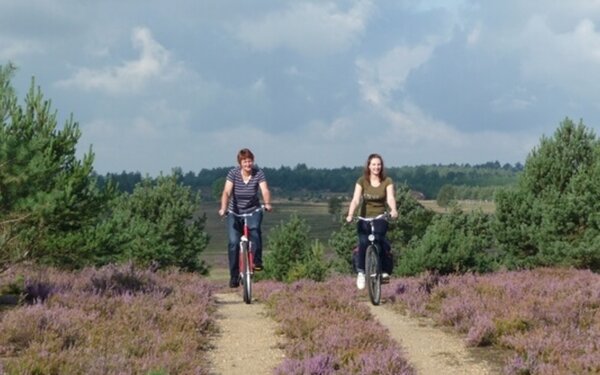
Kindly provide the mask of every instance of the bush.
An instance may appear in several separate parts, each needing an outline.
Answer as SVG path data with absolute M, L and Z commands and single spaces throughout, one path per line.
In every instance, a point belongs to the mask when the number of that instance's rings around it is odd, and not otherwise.
M 307 255 L 303 260 L 294 264 L 288 273 L 287 277 L 287 281 L 290 282 L 296 281 L 302 279 L 310 279 L 316 281 L 324 281 L 327 277 L 332 264 L 325 259 L 325 249 L 321 243 L 316 239 L 311 246 Z
M 185 187 L 178 182 L 180 175 L 175 171 L 171 176 L 159 176 L 155 181 L 145 177 L 135 188 L 132 194 L 124 194 L 112 202 L 113 213 L 95 232 L 102 239 L 104 254 L 98 253 L 99 262 L 104 264 L 116 261 L 132 261 L 145 266 L 166 267 L 175 266 L 188 271 L 207 272 L 207 268 L 200 255 L 208 243 L 208 235 L 204 232 L 205 216 L 199 217 L 195 215 L 201 202 L 198 193 L 192 194 L 190 187 Z
M 464 213 L 455 207 L 450 213 L 436 216 L 432 223 L 421 240 L 415 243 L 413 247 L 407 248 L 398 262 L 397 273 L 403 275 L 416 275 L 424 271 L 436 271 L 442 274 L 471 272 L 487 272 L 492 270 L 494 266 L 493 249 L 493 243 L 490 226 L 491 218 L 481 212 Z
M 310 245 L 309 238 L 310 228 L 304 219 L 299 218 L 296 214 L 292 214 L 288 222 L 282 222 L 271 230 L 268 240 L 268 250 L 264 257 L 265 270 L 264 277 L 282 281 L 288 280 L 289 275 L 292 270 L 300 264 L 310 261 Z

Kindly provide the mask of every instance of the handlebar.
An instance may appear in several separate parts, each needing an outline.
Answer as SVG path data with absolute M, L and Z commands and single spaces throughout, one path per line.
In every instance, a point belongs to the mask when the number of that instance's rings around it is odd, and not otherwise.
M 231 214 L 237 217 L 243 218 L 252 216 L 253 214 L 257 212 L 263 211 L 265 210 L 265 206 L 264 204 L 252 211 L 247 213 L 241 214 L 236 213 L 230 210 L 225 211 L 225 215 L 227 215 Z
M 389 213 L 385 212 L 375 217 L 366 217 L 356 216 L 356 220 L 359 220 L 367 222 L 371 222 L 377 220 L 383 219 L 384 220 L 389 220 L 390 216 Z

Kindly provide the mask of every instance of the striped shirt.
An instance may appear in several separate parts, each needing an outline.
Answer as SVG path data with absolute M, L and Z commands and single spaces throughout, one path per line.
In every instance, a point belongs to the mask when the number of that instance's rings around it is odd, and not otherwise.
M 226 179 L 233 183 L 232 199 L 230 199 L 228 206 L 228 210 L 238 213 L 248 213 L 260 207 L 260 203 L 258 195 L 259 187 L 260 183 L 266 180 L 264 173 L 261 169 L 253 168 L 250 179 L 247 183 L 243 182 L 241 167 L 239 166 L 231 169 L 228 173 Z

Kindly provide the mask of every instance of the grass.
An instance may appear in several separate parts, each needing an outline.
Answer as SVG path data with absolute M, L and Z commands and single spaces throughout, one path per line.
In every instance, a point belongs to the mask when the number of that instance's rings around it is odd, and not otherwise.
M 492 201 L 465 200 L 463 200 L 456 202 L 459 207 L 465 212 L 469 212 L 480 209 L 485 213 L 495 213 L 495 203 Z M 448 212 L 449 208 L 440 207 L 435 200 L 423 200 L 419 202 L 426 208 L 432 210 L 439 213 L 443 213 Z

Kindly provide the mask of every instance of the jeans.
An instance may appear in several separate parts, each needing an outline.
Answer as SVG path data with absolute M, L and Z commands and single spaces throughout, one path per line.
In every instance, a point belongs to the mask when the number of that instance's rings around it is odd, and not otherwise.
M 244 219 L 236 217 L 233 215 L 227 215 L 228 241 L 228 258 L 229 262 L 230 276 L 234 277 L 239 275 L 239 257 L 238 255 L 240 239 L 243 233 L 243 225 Z M 261 224 L 263 216 L 262 211 L 256 211 L 252 216 L 247 217 L 250 239 L 253 251 L 255 264 L 262 264 L 262 241 Z
M 388 229 L 388 222 L 383 219 L 373 221 L 374 229 L 375 241 L 379 246 L 382 264 L 382 271 L 391 274 L 393 266 L 390 245 L 385 237 Z M 365 273 L 365 260 L 366 250 L 370 242 L 367 238 L 371 231 L 370 228 L 370 223 L 363 221 L 358 221 L 357 225 L 358 239 L 359 239 L 358 254 L 356 261 L 356 268 L 358 272 Z

